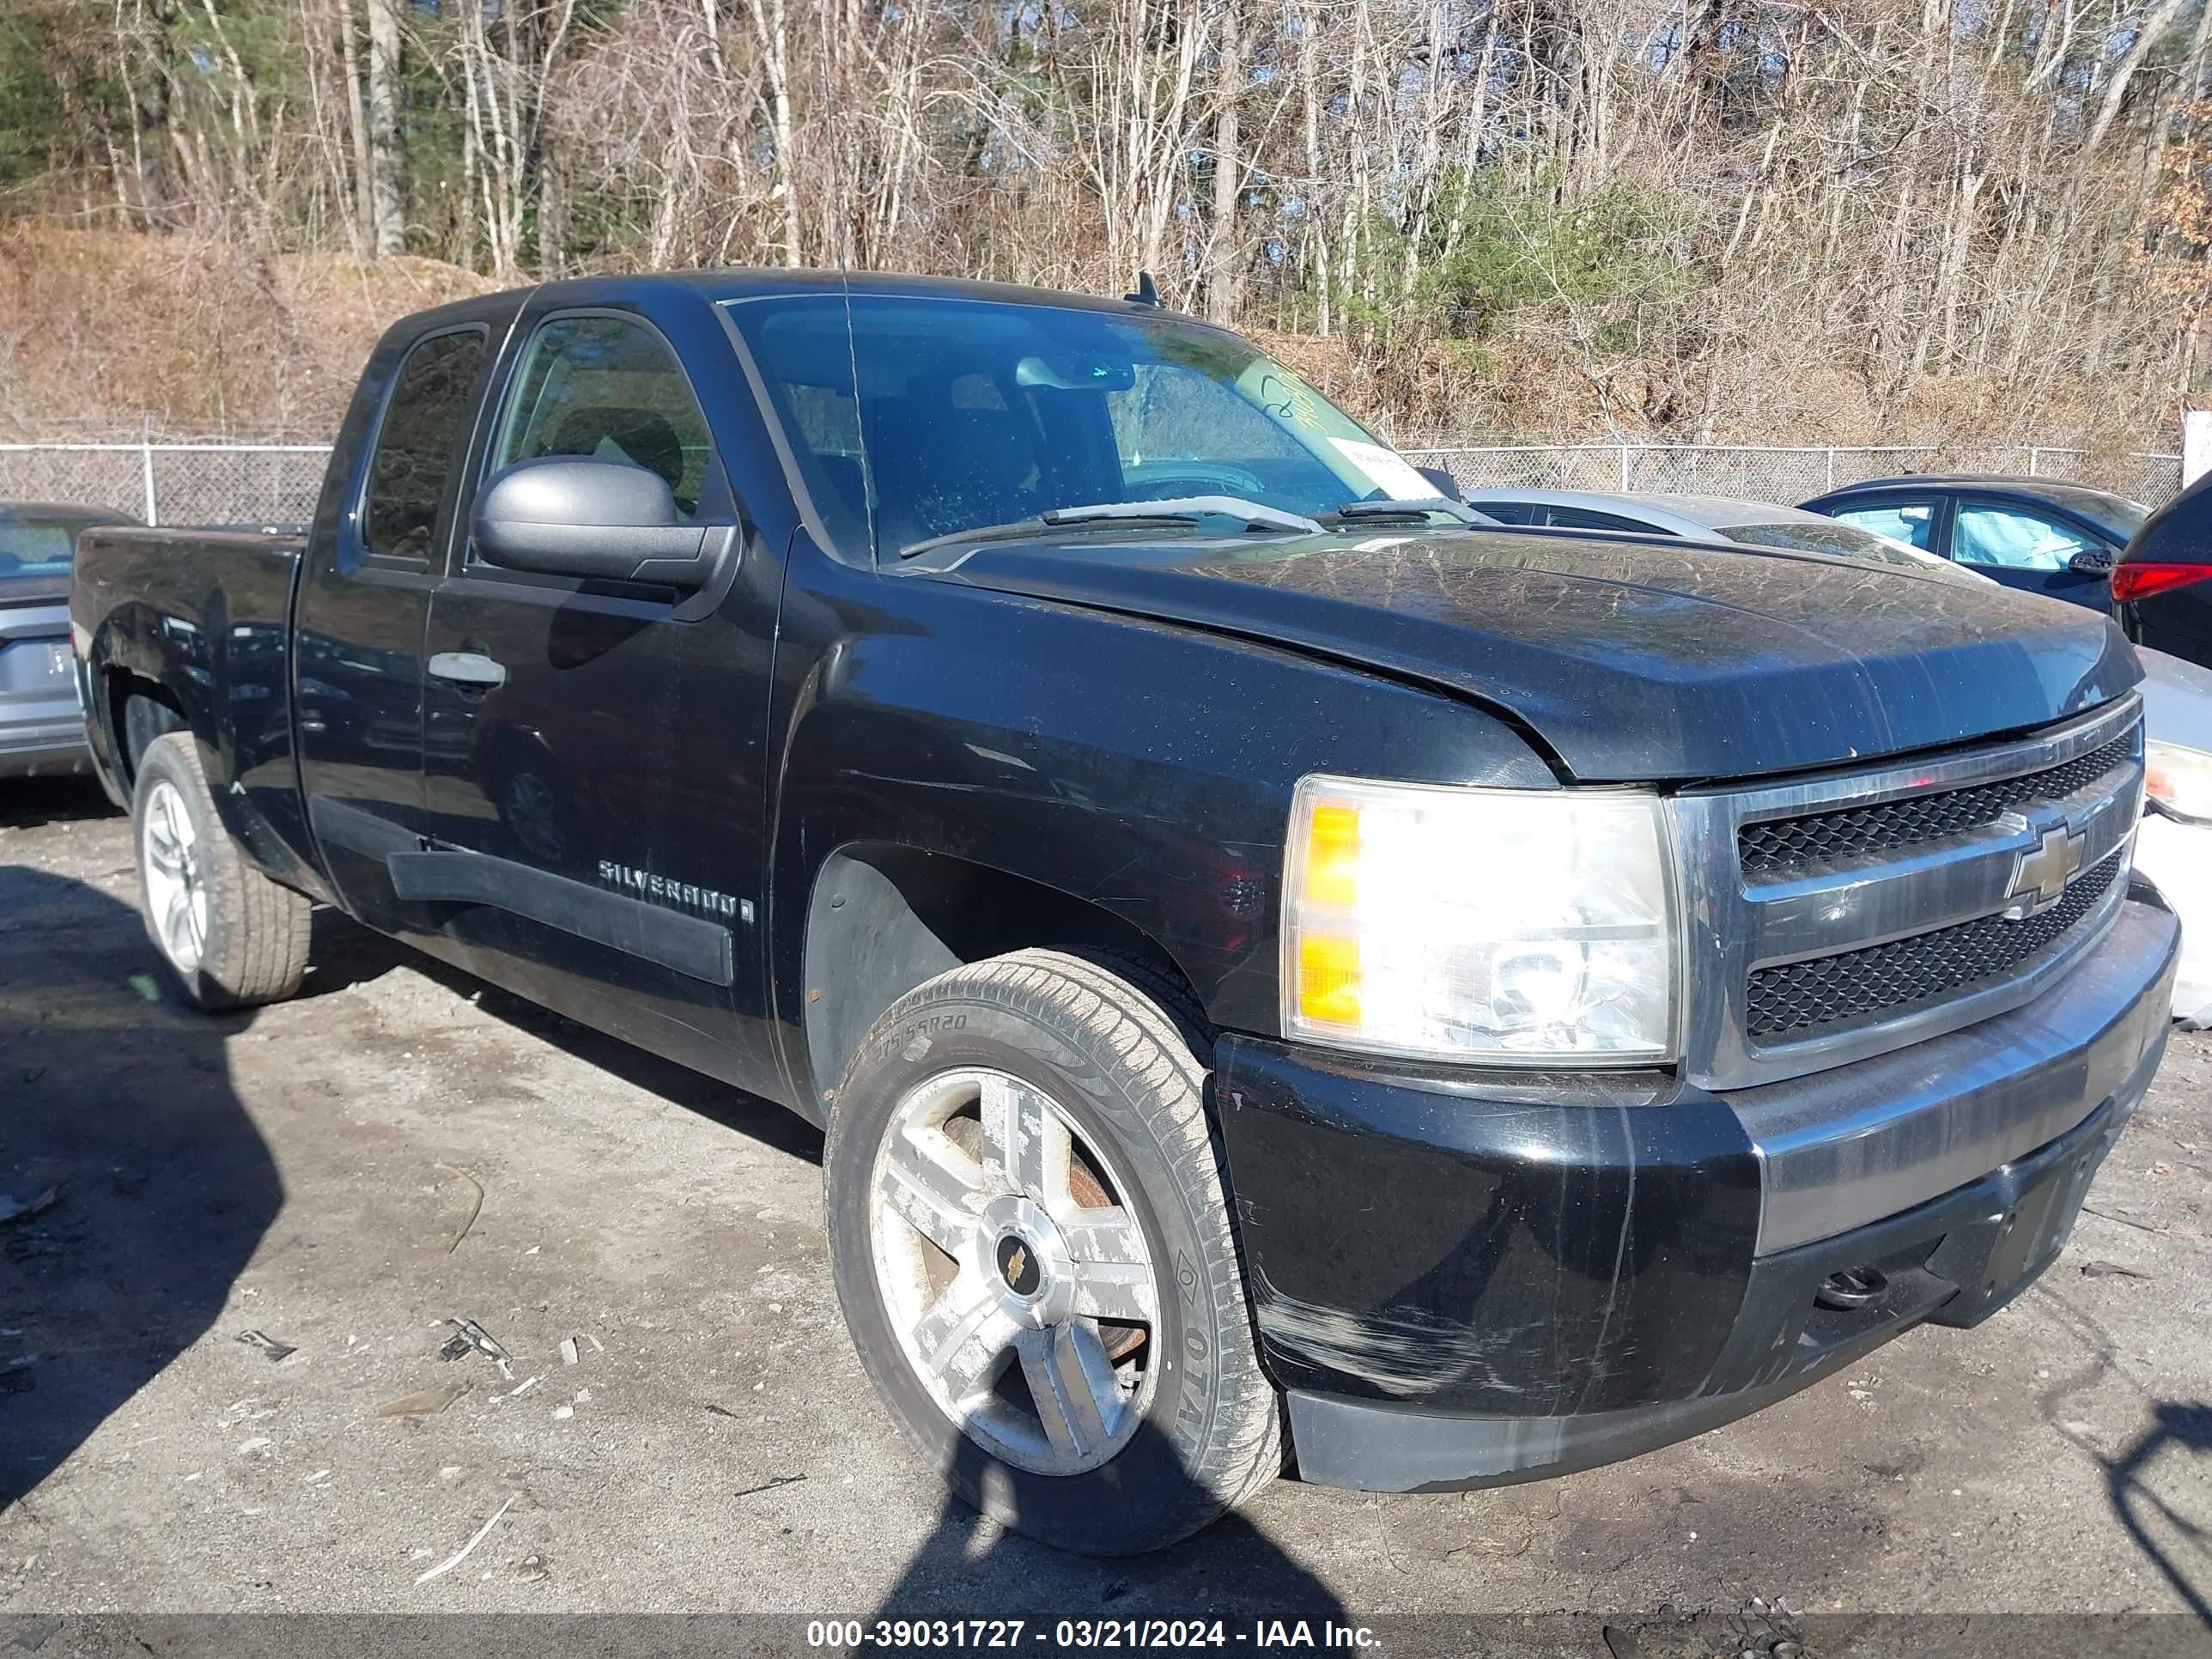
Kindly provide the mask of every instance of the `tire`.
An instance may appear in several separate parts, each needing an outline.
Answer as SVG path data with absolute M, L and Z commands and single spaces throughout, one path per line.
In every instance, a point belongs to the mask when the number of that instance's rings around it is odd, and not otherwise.
M 829 1242 L 837 1291 L 863 1365 L 896 1419 L 963 1499 L 1007 1527 L 1057 1547 L 1094 1556 L 1158 1549 L 1203 1528 L 1282 1470 L 1279 1399 L 1258 1362 L 1221 1162 L 1203 1104 L 1205 1073 L 1176 1021 L 1122 976 L 1076 956 L 1034 949 L 950 970 L 906 994 L 869 1028 L 842 1077 L 824 1152 Z
M 170 732 L 149 743 L 140 761 L 131 802 L 133 836 L 149 933 L 191 1002 L 204 1011 L 220 1012 L 282 1000 L 297 993 L 307 966 L 312 903 L 246 865 L 218 816 L 193 739 L 187 732 Z

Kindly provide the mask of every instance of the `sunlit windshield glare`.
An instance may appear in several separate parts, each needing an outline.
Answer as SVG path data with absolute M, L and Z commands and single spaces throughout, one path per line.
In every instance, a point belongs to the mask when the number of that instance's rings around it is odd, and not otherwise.
M 846 300 L 836 295 L 734 302 L 729 308 L 754 354 L 810 492 L 835 542 L 863 556 L 871 544 L 884 559 L 933 538 L 1035 519 L 1051 509 L 1218 495 L 1314 518 L 1357 501 L 1434 497 L 1433 486 L 1289 370 L 1231 335 L 1195 324 L 1048 306 L 854 295 L 848 340 Z

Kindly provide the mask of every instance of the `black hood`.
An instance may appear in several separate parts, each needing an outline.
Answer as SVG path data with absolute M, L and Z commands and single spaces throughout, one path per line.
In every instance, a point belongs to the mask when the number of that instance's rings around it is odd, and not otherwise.
M 965 583 L 1275 641 L 1471 696 L 1525 724 L 1578 780 L 1627 781 L 1757 776 L 1909 751 L 2037 726 L 2108 702 L 2140 679 L 2140 666 L 2118 629 L 2102 615 L 1966 577 L 1776 550 L 1455 531 L 1271 540 L 983 545 L 945 574 Z

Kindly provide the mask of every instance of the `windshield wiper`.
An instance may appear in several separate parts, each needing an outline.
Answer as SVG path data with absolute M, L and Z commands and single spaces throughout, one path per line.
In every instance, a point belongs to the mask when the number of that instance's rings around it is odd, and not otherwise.
M 1075 530 L 1088 528 L 1103 529 L 1127 525 L 1133 520 L 1095 520 L 1055 526 L 1048 514 L 994 526 L 982 526 L 930 538 L 902 547 L 898 556 L 905 560 L 949 546 L 1040 538 L 1057 527 Z M 1168 514 L 1150 515 L 1161 527 L 1182 528 L 1192 521 L 1187 515 Z
M 940 548 L 967 544 L 1034 538 L 1048 530 L 1137 526 L 1148 524 L 1180 526 L 1209 517 L 1225 517 L 1243 521 L 1248 528 L 1299 533 L 1320 533 L 1323 527 L 1314 520 L 1230 495 L 1206 495 L 1155 501 L 1091 504 L 1052 509 L 1035 518 L 937 536 L 902 547 L 898 556 L 906 560 Z
M 1361 501 L 1347 503 L 1335 510 L 1333 516 L 1341 520 L 1396 519 L 1442 514 L 1465 526 L 1497 526 L 1502 522 L 1465 504 L 1442 497 L 1407 500 Z
M 1243 520 L 1249 529 L 1268 529 L 1309 534 L 1321 533 L 1323 528 L 1316 520 L 1237 496 L 1224 495 L 1206 495 L 1153 501 L 1096 504 L 1054 509 L 1042 514 L 1045 522 L 1054 526 L 1098 521 L 1157 519 L 1194 520 L 1213 515 Z

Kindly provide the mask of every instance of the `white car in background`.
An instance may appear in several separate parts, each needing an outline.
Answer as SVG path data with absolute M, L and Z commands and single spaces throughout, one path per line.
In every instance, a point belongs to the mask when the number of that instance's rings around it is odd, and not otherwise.
M 2212 1024 L 2212 672 L 2163 653 L 2138 648 L 2145 671 L 2146 798 L 2136 842 L 2134 866 L 2158 887 L 2183 923 L 2182 957 L 2174 992 L 2173 1015 L 2191 1028 Z M 1864 557 L 1932 568 L 1958 580 L 1988 582 L 1989 577 L 1878 532 L 1798 508 L 1717 496 L 1495 488 L 1463 492 L 1468 506 L 1510 525 L 1606 534 L 1660 534 Z
M 2212 671 L 2156 651 L 2137 647 L 2147 673 L 2142 690 L 2146 711 L 2147 764 L 2145 810 L 2136 839 L 2135 866 L 2158 887 L 2183 923 L 2182 957 L 2174 993 L 2174 1016 L 2193 1029 L 2212 1023 Z

